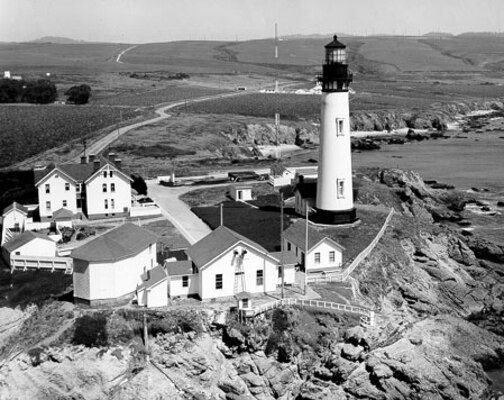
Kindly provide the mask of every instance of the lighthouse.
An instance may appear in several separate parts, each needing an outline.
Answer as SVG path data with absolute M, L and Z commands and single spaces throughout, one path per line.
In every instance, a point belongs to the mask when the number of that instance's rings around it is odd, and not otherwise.
M 333 41 L 325 46 L 325 58 L 323 66 L 319 158 L 319 162 L 315 214 L 312 219 L 319 224 L 347 224 L 356 221 L 356 212 L 353 202 L 352 168 L 351 155 L 349 104 L 348 91 L 352 76 L 348 69 L 346 51 L 346 46 L 334 36 Z

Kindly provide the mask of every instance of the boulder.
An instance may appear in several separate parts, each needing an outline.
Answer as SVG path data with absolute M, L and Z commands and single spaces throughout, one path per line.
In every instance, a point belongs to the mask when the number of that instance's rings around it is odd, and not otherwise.
M 360 357 L 364 350 L 363 346 L 358 345 L 356 346 L 352 344 L 348 343 L 344 344 L 341 350 L 341 356 L 346 359 L 352 361 L 357 361 Z

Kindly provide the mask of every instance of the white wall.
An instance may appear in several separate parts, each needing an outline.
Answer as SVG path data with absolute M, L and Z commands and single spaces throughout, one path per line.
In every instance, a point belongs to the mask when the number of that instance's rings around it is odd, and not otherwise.
M 39 210 L 41 219 L 42 218 L 52 217 L 53 212 L 58 210 L 63 207 L 63 202 L 65 199 L 68 204 L 64 207 L 76 214 L 77 210 L 76 203 L 76 187 L 74 183 L 65 176 L 57 171 L 51 173 L 51 176 L 43 181 L 38 187 Z M 46 210 L 46 202 L 51 201 L 51 210 Z M 46 184 L 49 184 L 50 189 L 50 193 L 46 193 Z M 69 183 L 69 191 L 65 190 L 65 183 Z
M 337 247 L 333 247 L 328 240 L 323 240 L 319 244 L 309 251 L 306 263 L 306 267 L 307 271 L 320 268 L 328 268 L 332 267 L 336 268 L 340 268 L 342 264 L 342 254 L 341 250 Z M 291 250 L 289 251 L 289 241 L 285 238 L 284 248 L 292 254 L 296 255 L 296 245 L 291 242 Z M 302 253 L 304 253 L 304 248 L 297 248 L 297 259 L 298 263 L 302 264 Z M 329 254 L 330 250 L 335 252 L 335 262 L 329 262 Z M 320 252 L 320 264 L 315 264 L 315 253 Z
M 26 215 L 19 211 L 20 210 L 13 209 L 4 216 L 3 221 L 3 226 L 4 230 L 6 228 L 10 229 L 14 228 L 16 223 L 19 224 L 20 231 L 24 231 L 26 222 Z
M 145 301 L 143 304 L 140 304 L 140 298 L 139 301 L 139 305 L 144 305 L 148 308 L 157 307 L 163 307 L 168 305 L 167 283 L 167 279 L 166 279 L 147 290 L 144 289 L 142 294 Z
M 291 285 L 295 283 L 295 266 L 293 265 L 285 265 L 284 268 L 284 284 L 289 285 Z M 281 285 L 282 283 L 282 279 L 280 275 L 278 278 L 277 285 Z M 278 273 L 278 268 L 277 271 Z
M 11 253 L 11 257 L 22 256 L 31 256 L 52 257 L 56 257 L 56 243 L 52 241 L 45 240 L 41 238 L 35 238 L 22 246 L 21 246 L 16 249 Z
M 141 276 L 145 270 L 151 269 L 156 263 L 156 246 L 152 245 L 151 251 L 147 248 L 135 256 L 127 259 L 108 263 L 89 263 L 87 266 L 87 271 L 76 278 L 77 273 L 74 273 L 74 296 L 88 300 L 113 299 L 134 292 L 139 284 L 142 283 Z M 86 273 L 89 278 L 89 284 L 87 290 L 85 280 Z M 80 264 L 79 260 L 74 260 L 74 264 L 79 268 Z M 79 283 L 83 285 L 83 288 L 78 287 Z
M 200 298 L 205 299 L 233 296 L 234 294 L 235 274 L 237 257 L 233 260 L 233 254 L 235 250 L 240 254 L 246 248 L 247 252 L 243 260 L 243 270 L 245 273 L 245 288 L 240 284 L 237 292 L 245 290 L 251 293 L 255 293 L 276 290 L 277 278 L 277 274 L 276 264 L 254 249 L 245 245 L 237 244 L 218 259 L 206 267 L 200 270 L 201 284 Z M 217 274 L 223 274 L 223 285 L 222 289 L 216 289 L 215 278 Z M 257 270 L 263 270 L 263 280 L 264 284 L 260 286 L 256 285 Z
M 169 279 L 169 295 L 171 298 L 179 296 L 186 297 L 190 295 L 199 294 L 199 274 L 192 275 L 188 275 L 188 286 L 183 288 L 182 283 L 182 275 L 178 276 L 171 276 L 167 279 Z
M 99 174 L 86 184 L 86 194 L 87 210 L 88 216 L 110 214 L 108 215 L 119 213 L 128 212 L 131 207 L 131 187 L 130 182 L 120 175 L 117 170 L 109 165 L 106 165 Z M 111 192 L 111 184 L 115 183 L 115 192 Z M 105 209 L 104 200 L 108 199 L 108 209 Z M 103 184 L 107 184 L 107 192 L 103 192 Z M 103 178 L 103 171 L 107 171 L 107 177 Z M 114 208 L 111 207 L 111 200 L 114 199 Z M 108 176 L 110 171 L 113 171 L 113 177 Z

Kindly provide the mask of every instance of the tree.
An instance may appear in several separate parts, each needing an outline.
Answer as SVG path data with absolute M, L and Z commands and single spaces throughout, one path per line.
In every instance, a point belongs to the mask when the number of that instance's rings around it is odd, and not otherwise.
M 83 85 L 74 86 L 67 90 L 64 95 L 68 96 L 66 101 L 76 104 L 85 104 L 89 101 L 89 97 L 91 96 L 91 87 L 85 84 L 81 84 Z
M 12 103 L 19 102 L 21 99 L 23 90 L 23 86 L 24 82 L 8 79 L 0 79 L 0 103 Z
M 131 182 L 131 187 L 136 190 L 138 194 L 143 195 L 147 195 L 147 185 L 143 178 L 139 175 L 134 175 L 134 174 L 130 176 L 133 180 L 132 184 Z
M 24 102 L 42 104 L 46 104 L 54 102 L 57 98 L 57 90 L 55 84 L 47 80 L 39 80 L 27 82 L 24 88 L 22 99 Z

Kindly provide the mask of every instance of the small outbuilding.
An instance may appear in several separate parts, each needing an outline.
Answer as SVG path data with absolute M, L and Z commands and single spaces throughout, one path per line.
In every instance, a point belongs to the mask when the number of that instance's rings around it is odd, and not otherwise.
M 2 257 L 11 267 L 11 259 L 15 257 L 20 257 L 27 256 L 31 257 L 35 256 L 44 257 L 55 257 L 56 253 L 56 243 L 47 236 L 42 234 L 31 231 L 26 231 L 11 239 L 2 246 Z
M 252 194 L 252 186 L 250 185 L 237 185 L 235 186 L 231 186 L 230 191 L 230 195 L 233 200 L 238 201 L 249 201 L 253 199 Z
M 74 299 L 91 305 L 113 303 L 120 300 L 133 297 L 139 285 L 143 283 L 142 275 L 146 273 L 157 265 L 156 256 L 156 245 L 157 237 L 149 231 L 131 223 L 126 223 L 109 231 L 74 250 L 71 254 L 73 261 L 73 269 Z
M 144 280 L 138 287 L 136 291 L 138 305 L 147 307 L 147 308 L 167 306 L 168 302 L 168 284 L 167 280 L 168 278 L 165 269 L 160 265 L 157 266 L 146 272 L 143 276 Z

